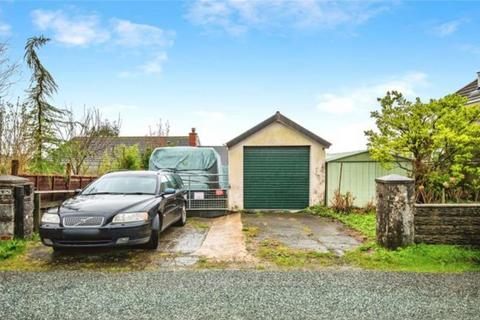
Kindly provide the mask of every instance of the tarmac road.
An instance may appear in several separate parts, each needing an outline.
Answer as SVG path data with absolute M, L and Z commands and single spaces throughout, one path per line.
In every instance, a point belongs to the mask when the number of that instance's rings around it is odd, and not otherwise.
M 389 273 L 351 270 L 341 271 L 330 270 L 310 272 L 222 271 L 195 271 L 122 272 L 111 273 L 71 271 L 45 272 L 0 272 L 0 319 L 220 319 L 466 319 L 480 319 L 480 273 L 443 274 Z

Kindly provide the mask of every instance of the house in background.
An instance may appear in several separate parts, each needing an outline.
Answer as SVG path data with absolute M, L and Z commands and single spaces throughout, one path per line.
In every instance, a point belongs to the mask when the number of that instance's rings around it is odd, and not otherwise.
M 477 79 L 471 82 L 456 92 L 456 93 L 460 95 L 468 98 L 469 100 L 466 105 L 470 105 L 480 103 L 480 71 L 478 72 L 477 73 Z
M 158 147 L 179 146 L 200 146 L 200 140 L 194 127 L 192 130 L 187 136 L 121 136 L 105 138 L 101 138 L 96 141 L 92 141 L 90 149 L 93 153 L 87 157 L 84 162 L 84 167 L 87 168 L 87 173 L 96 174 L 98 169 L 100 166 L 105 153 L 111 156 L 113 156 L 115 148 L 122 145 L 129 147 L 136 145 L 138 147 L 140 154 L 145 153 L 148 149 L 153 150 Z M 74 139 L 82 139 L 81 137 Z
M 229 194 L 229 208 L 233 210 L 250 209 L 303 209 L 311 205 L 324 203 L 325 187 L 325 149 L 329 147 L 330 143 L 281 114 L 277 113 L 227 143 L 229 165 L 228 170 L 230 187 Z
M 377 161 L 373 160 L 367 150 L 349 152 L 332 154 L 328 154 L 326 158 L 326 200 L 325 204 L 330 205 L 336 190 L 340 190 L 342 194 L 349 192 L 355 197 L 354 205 L 361 208 L 370 202 L 375 204 L 376 191 L 375 180 L 376 178 L 392 174 L 396 174 L 408 176 L 408 171 L 404 168 L 410 168 L 411 164 L 409 159 L 405 158 L 401 158 L 396 161 L 400 164 L 392 163 L 392 169 L 386 169 Z

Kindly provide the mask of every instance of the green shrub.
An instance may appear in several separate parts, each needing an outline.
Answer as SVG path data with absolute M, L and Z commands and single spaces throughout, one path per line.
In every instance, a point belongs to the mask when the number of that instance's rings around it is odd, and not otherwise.
M 124 145 L 119 145 L 121 146 L 116 147 L 114 151 L 114 155 L 113 159 L 112 168 L 114 170 L 138 170 L 142 168 L 142 162 L 138 147 L 139 146 L 135 145 L 128 147 Z
M 149 168 L 149 163 L 150 157 L 153 151 L 153 149 L 149 147 L 141 155 L 142 167 L 144 170 L 148 170 Z
M 0 241 L 0 261 L 5 260 L 19 253 L 23 252 L 26 246 L 26 245 L 25 241 L 19 240 L 4 240 Z

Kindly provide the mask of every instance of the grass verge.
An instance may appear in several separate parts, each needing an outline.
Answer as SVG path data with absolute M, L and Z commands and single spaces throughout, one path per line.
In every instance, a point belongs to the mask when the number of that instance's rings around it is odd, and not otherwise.
M 388 250 L 380 247 L 371 241 L 353 251 L 346 253 L 344 257 L 346 263 L 351 264 L 367 269 L 375 269 L 387 271 L 433 272 L 455 272 L 480 271 L 480 250 L 470 248 L 451 245 L 439 245 L 417 244 L 395 250 Z
M 331 209 L 319 206 L 313 206 L 305 210 L 307 213 L 324 217 L 332 218 L 341 222 L 350 228 L 355 230 L 361 233 L 370 240 L 375 239 L 376 227 L 376 216 L 374 212 L 368 213 L 352 213 L 348 214 L 342 213 L 337 213 L 332 210 Z
M 376 217 L 374 213 L 354 213 L 346 214 L 334 212 L 330 209 L 322 207 L 311 207 L 306 210 L 308 213 L 338 220 L 350 228 L 362 233 L 368 241 L 355 250 L 346 253 L 342 259 L 345 264 L 360 267 L 366 269 L 374 269 L 388 271 L 432 272 L 453 272 L 480 271 L 480 249 L 476 248 L 448 245 L 417 244 L 395 250 L 388 250 L 379 246 L 374 242 L 375 238 Z

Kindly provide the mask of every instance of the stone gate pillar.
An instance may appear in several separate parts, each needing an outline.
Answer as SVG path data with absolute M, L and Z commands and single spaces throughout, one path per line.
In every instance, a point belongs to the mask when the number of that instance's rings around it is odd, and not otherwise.
M 377 202 L 376 225 L 376 239 L 378 244 L 389 249 L 395 249 L 399 247 L 403 247 L 414 243 L 414 205 L 415 201 L 414 186 L 414 180 L 400 175 L 389 175 L 376 179 L 376 194 Z
M 14 237 L 23 238 L 32 234 L 33 230 L 33 197 L 34 191 L 33 184 L 27 179 L 15 176 L 6 175 L 4 176 L 0 176 L 0 239 L 10 239 Z

